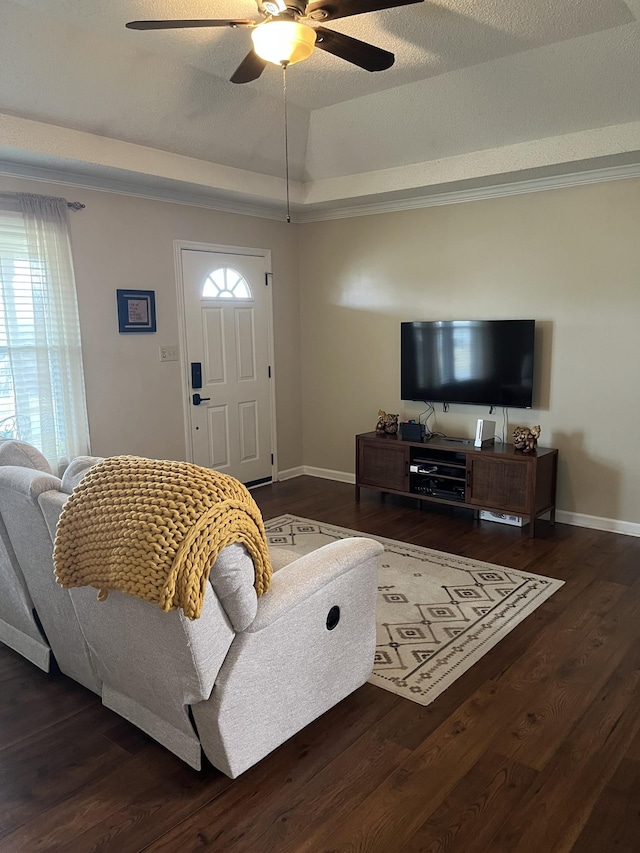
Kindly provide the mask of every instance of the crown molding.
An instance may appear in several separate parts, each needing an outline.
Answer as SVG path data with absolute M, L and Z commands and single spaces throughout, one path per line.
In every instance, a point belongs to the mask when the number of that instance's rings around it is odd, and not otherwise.
M 516 180 L 501 184 L 455 191 L 430 194 L 408 198 L 402 198 L 381 202 L 372 202 L 348 207 L 303 211 L 297 215 L 296 222 L 307 223 L 402 211 L 476 201 L 611 181 L 640 177 L 640 163 L 617 166 L 525 180 Z
M 86 189 L 204 208 L 227 213 L 284 221 L 286 217 L 285 202 L 265 204 L 246 202 L 167 187 L 133 183 L 112 178 L 84 175 L 69 171 L 9 162 L 0 160 L 0 176 L 13 177 L 29 180 L 58 184 L 79 189 Z
M 640 163 L 636 163 L 511 182 L 461 190 L 420 195 L 383 201 L 373 201 L 351 206 L 305 210 L 299 203 L 292 208 L 291 222 L 299 224 L 396 212 L 469 202 L 640 177 Z M 170 187 L 138 184 L 113 178 L 84 175 L 64 170 L 0 161 L 0 176 L 12 177 L 85 189 L 112 193 L 203 208 L 231 214 L 286 221 L 285 203 L 276 201 L 268 204 L 259 204 Z

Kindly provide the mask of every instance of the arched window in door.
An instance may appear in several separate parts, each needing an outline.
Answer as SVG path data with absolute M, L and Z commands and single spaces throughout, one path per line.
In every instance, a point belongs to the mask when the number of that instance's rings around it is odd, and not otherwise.
M 206 279 L 203 287 L 202 294 L 202 298 L 245 299 L 253 299 L 252 294 L 248 283 L 242 274 L 236 270 L 230 267 L 222 267 L 213 271 Z

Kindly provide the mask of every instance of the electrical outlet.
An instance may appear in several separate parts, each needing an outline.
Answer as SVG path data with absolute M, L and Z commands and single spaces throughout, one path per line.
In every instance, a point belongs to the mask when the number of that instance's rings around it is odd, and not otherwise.
M 173 361 L 178 361 L 178 350 L 177 346 L 160 346 L 160 359 L 162 362 Z

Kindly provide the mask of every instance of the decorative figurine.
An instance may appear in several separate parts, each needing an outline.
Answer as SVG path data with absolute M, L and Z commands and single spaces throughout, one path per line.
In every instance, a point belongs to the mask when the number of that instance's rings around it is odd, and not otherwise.
M 514 448 L 520 450 L 524 453 L 530 453 L 535 452 L 538 439 L 541 433 L 541 428 L 539 424 L 530 428 L 515 427 L 513 434 Z
M 378 410 L 378 419 L 375 432 L 379 434 L 394 434 L 398 432 L 398 424 L 399 414 L 388 414 L 382 410 Z

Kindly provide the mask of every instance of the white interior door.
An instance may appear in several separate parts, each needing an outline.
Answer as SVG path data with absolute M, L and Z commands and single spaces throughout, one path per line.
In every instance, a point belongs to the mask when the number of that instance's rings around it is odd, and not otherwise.
M 191 441 L 192 461 L 196 464 L 226 472 L 247 485 L 271 480 L 273 475 L 271 389 L 270 297 L 267 279 L 267 258 L 263 255 L 229 253 L 197 248 L 180 248 L 180 259 L 184 300 L 184 319 L 189 386 L 188 429 Z

